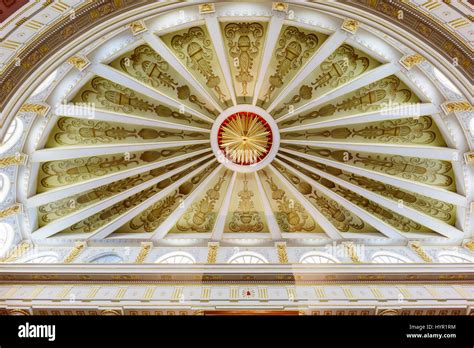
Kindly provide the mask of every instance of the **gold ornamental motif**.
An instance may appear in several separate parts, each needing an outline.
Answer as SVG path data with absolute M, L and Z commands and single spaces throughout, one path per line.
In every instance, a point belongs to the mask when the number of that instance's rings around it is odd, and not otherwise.
M 78 55 L 76 55 L 67 59 L 67 62 L 74 67 L 80 71 L 82 71 L 90 65 L 91 63 L 86 57 Z
M 215 264 L 216 262 L 218 249 L 219 247 L 219 242 L 209 242 L 208 245 L 208 250 L 207 263 L 211 264 Z
M 272 145 L 272 132 L 268 123 L 261 117 L 256 114 L 249 112 L 241 112 L 229 116 L 221 125 L 218 131 L 218 144 L 225 156 L 233 162 L 240 165 L 249 165 L 257 163 L 263 160 L 268 154 Z
M 3 219 L 10 216 L 18 214 L 22 212 L 22 204 L 18 203 L 15 203 L 15 204 L 7 208 L 0 211 L 0 219 Z
M 274 178 L 270 176 L 264 168 L 260 171 L 265 177 L 265 181 L 272 192 L 270 198 L 277 203 L 278 210 L 275 214 L 278 224 L 282 232 L 315 232 L 316 224 L 314 220 L 303 207 L 301 203 L 289 198 L 286 192 L 276 184 Z
M 154 232 L 163 222 L 199 185 L 208 175 L 218 167 L 218 163 L 214 162 L 193 177 L 182 184 L 174 191 L 151 206 L 136 216 L 125 225 L 118 229 L 116 232 Z M 184 176 L 196 168 L 185 170 L 183 177 Z M 203 165 L 202 162 L 195 166 L 199 167 Z
M 419 241 L 413 241 L 409 243 L 409 245 L 423 260 L 424 261 L 429 263 L 433 262 L 433 260 L 426 252 L 422 247 Z
M 353 263 L 357 263 L 358 264 L 363 262 L 360 259 L 354 244 L 353 242 L 344 242 L 343 244 L 346 251 Z
M 307 176 L 321 185 L 324 186 L 343 198 L 365 210 L 395 228 L 401 231 L 406 232 L 418 231 L 419 232 L 433 232 L 432 230 L 404 216 L 386 208 L 338 184 L 336 184 L 332 181 L 291 161 L 282 158 L 281 160 L 301 173 Z M 365 177 L 358 177 L 352 176 L 348 181 L 360 184 L 368 188 L 372 187 L 373 183 L 369 183 Z M 326 172 L 339 175 L 344 173 L 339 169 L 323 165 Z M 316 168 L 320 165 L 297 156 L 290 155 L 298 161 L 307 163 Z
M 217 183 L 207 191 L 205 197 L 191 205 L 191 206 L 175 225 L 178 231 L 183 232 L 201 232 L 199 233 L 211 232 L 216 220 L 217 214 L 215 211 L 215 207 L 221 196 L 220 192 L 225 181 L 230 171 L 226 170 L 218 179 Z
M 50 106 L 45 104 L 38 104 L 26 103 L 21 106 L 19 112 L 31 112 L 36 113 L 42 116 L 46 116 L 50 109 Z
M 351 183 L 391 199 L 397 202 L 421 211 L 426 214 L 454 225 L 456 208 L 455 205 L 415 193 L 359 175 L 338 169 L 297 155 L 284 153 L 293 159 L 325 172 Z M 354 159 L 352 152 L 343 150 L 333 150 L 318 148 L 310 148 L 307 152 L 304 147 L 299 147 L 301 152 L 328 158 L 347 164 L 354 165 L 367 168 L 374 170 L 370 161 L 366 161 L 366 157 L 372 157 L 376 158 L 380 156 L 368 154 L 364 156 L 356 152 Z M 403 175 L 410 170 L 410 161 L 399 167 L 403 178 L 426 183 L 430 183 L 427 177 L 420 176 L 416 179 L 409 175 Z M 385 165 L 378 164 L 386 170 L 395 164 L 385 159 L 379 158 Z M 426 167 L 436 169 L 435 161 Z M 387 170 L 383 173 L 394 175 L 393 171 Z M 415 170 L 423 173 L 423 166 Z M 414 163 L 423 164 L 417 158 Z M 296 149 L 296 147 L 289 145 L 288 148 Z M 314 176 L 318 181 L 319 177 Z M 283 147 L 282 151 L 286 151 Z
M 341 29 L 342 29 L 352 34 L 354 34 L 358 29 L 360 25 L 360 24 L 357 20 L 351 19 L 345 19 L 342 24 Z
M 55 129 L 52 133 L 46 145 L 48 147 L 79 145 L 115 144 L 124 143 L 128 144 L 132 142 L 144 142 L 148 143 L 151 141 L 160 142 L 158 141 L 191 140 L 206 139 L 209 135 L 200 132 L 172 130 L 167 128 L 134 127 L 134 126 L 121 123 L 62 117 L 58 119 Z
M 145 21 L 140 20 L 139 21 L 135 21 L 131 23 L 130 22 L 130 27 L 133 34 L 133 35 L 137 35 L 147 30 L 147 28 L 144 22 Z
M 217 116 L 217 111 L 200 96 L 196 92 L 180 74 L 174 69 L 170 65 L 166 60 L 148 45 L 140 45 L 133 50 L 111 62 L 109 65 L 124 72 L 129 75 L 153 87 L 160 92 L 192 108 L 196 108 L 212 117 Z M 160 105 L 158 114 L 164 117 L 168 117 L 172 116 L 174 119 L 191 120 L 201 126 L 208 126 L 209 123 L 177 111 L 165 110 L 168 106 Z
M 195 26 L 172 35 L 171 40 L 166 34 L 163 38 L 165 42 L 170 41 L 168 45 L 181 61 L 198 77 L 203 81 L 205 86 L 215 94 L 222 106 L 230 107 L 230 100 L 228 94 L 216 56 L 209 34 L 204 26 Z
M 341 116 L 358 113 L 364 113 L 372 111 L 382 110 L 388 106 L 394 107 L 410 103 L 417 103 L 419 100 L 398 77 L 392 75 L 351 92 L 344 95 L 330 102 L 317 107 L 317 110 L 313 109 L 303 115 L 298 115 L 282 122 L 282 126 L 289 126 L 295 123 L 304 124 L 312 123 L 317 118 L 322 117 Z
M 263 88 L 259 100 L 258 105 L 263 108 L 266 108 L 274 98 L 277 90 L 281 89 L 289 78 L 293 77 L 296 73 L 308 60 L 315 52 L 322 40 L 317 34 L 312 32 L 301 30 L 296 27 L 290 26 L 285 26 L 279 37 L 277 46 L 273 54 L 275 60 L 275 66 L 269 70 L 269 76 L 264 78 L 268 81 L 267 87 Z
M 14 247 L 10 250 L 6 256 L 0 259 L 0 262 L 5 263 L 7 263 L 12 262 L 16 260 L 28 251 L 32 246 L 31 242 L 26 240 L 24 241 L 23 241 L 18 245 Z
M 137 256 L 134 263 L 139 264 L 143 263 L 145 259 L 153 247 L 153 243 L 151 242 L 142 242 L 141 244 L 141 248 L 138 255 Z
M 212 3 L 206 3 L 204 4 L 200 4 L 199 7 L 199 13 L 201 14 L 205 14 L 214 13 L 215 11 L 215 5 Z
M 84 250 L 87 244 L 85 243 L 87 242 L 77 242 L 75 246 L 66 257 L 63 261 L 63 263 L 67 264 L 70 263 L 75 260 L 80 253 Z
M 442 104 L 441 107 L 446 114 L 448 114 L 452 112 L 460 112 L 473 111 L 474 107 L 467 101 L 449 101 Z
M 4 168 L 15 165 L 22 165 L 26 164 L 28 155 L 22 153 L 18 153 L 14 156 L 11 156 L 0 158 L 0 168 Z
M 401 65 L 407 69 L 411 69 L 414 66 L 424 61 L 424 58 L 419 54 L 412 54 L 404 56 L 399 61 Z
M 295 175 L 278 162 L 273 162 L 272 164 L 278 172 L 279 172 L 302 194 L 320 211 L 322 215 L 328 219 L 340 232 L 378 232 L 372 227 L 367 224 L 357 216 L 352 213 L 341 205 L 321 193 L 318 189 L 314 189 L 309 183 Z
M 87 191 L 52 202 L 43 205 L 38 208 L 39 225 L 43 226 L 62 217 L 66 216 L 91 205 L 125 191 L 164 174 L 170 171 L 178 169 L 193 161 L 199 160 L 202 156 L 197 155 L 184 160 L 177 161 L 167 165 L 156 168 L 141 174 L 133 175 L 121 180 L 115 181 L 109 184 L 98 187 L 92 190 Z M 152 151 L 144 154 L 151 157 L 151 155 L 156 156 L 156 152 Z
M 469 152 L 471 153 L 465 153 L 465 157 L 467 165 L 468 164 L 472 164 L 470 165 L 474 164 L 474 152 Z
M 255 82 L 259 67 L 256 61 L 261 51 L 262 39 L 264 35 L 264 25 L 254 22 L 252 23 L 232 23 L 226 24 L 223 30 L 228 48 L 228 55 L 231 61 L 231 66 L 236 84 L 240 84 L 240 90 L 239 94 L 243 97 L 243 102 L 248 100 L 245 98 L 250 98 L 253 93 L 253 86 Z
M 438 128 L 430 116 L 423 116 L 416 119 L 412 118 L 381 121 L 345 127 L 329 128 L 324 128 L 316 130 L 285 132 L 281 135 L 283 139 L 325 140 L 330 139 L 339 141 L 344 140 L 352 142 L 374 143 L 411 144 L 420 144 L 434 146 L 446 146 Z M 282 124 L 291 125 L 297 122 L 303 123 L 307 123 L 304 117 L 283 122 Z
M 244 174 L 243 181 L 243 187 L 238 193 L 239 201 L 237 211 L 233 212 L 233 214 L 229 223 L 229 228 L 231 232 L 263 232 L 265 226 L 263 222 L 259 213 L 255 209 L 255 204 L 253 200 L 254 193 L 248 189 L 248 185 L 247 174 Z
M 92 232 L 125 213 L 134 207 L 142 203 L 175 182 L 188 174 L 189 172 L 197 169 L 205 163 L 203 161 L 169 178 L 163 180 L 158 183 L 139 192 L 77 223 L 62 231 L 75 233 L 82 232 Z M 139 220 L 143 225 L 151 226 L 160 221 L 170 214 L 175 207 L 180 203 L 179 199 L 181 194 L 188 194 L 193 185 L 200 182 L 191 182 L 188 181 L 180 186 L 173 194 L 160 201 L 156 204 L 156 210 L 153 205 Z M 139 228 L 135 223 L 130 222 L 131 226 Z M 164 216 L 159 216 L 161 212 Z M 147 216 L 148 212 L 151 215 Z
M 474 241 L 468 241 L 464 243 L 463 246 L 468 249 L 472 252 L 474 252 Z
M 159 150 L 152 150 L 140 152 L 136 152 L 120 155 L 95 156 L 66 160 L 45 162 L 41 166 L 37 191 L 42 192 L 55 188 L 96 178 L 109 174 L 159 161 L 164 159 L 171 158 L 207 148 L 206 144 L 173 147 Z
M 347 44 L 343 44 L 322 62 L 312 75 L 316 75 L 312 80 L 308 80 L 300 85 L 298 89 L 298 93 L 294 94 L 289 98 L 278 108 L 271 113 L 277 118 L 281 116 L 282 112 L 289 109 L 290 105 L 293 109 L 316 97 L 316 93 L 323 93 L 336 88 L 341 85 L 346 83 L 361 75 L 369 69 L 378 64 L 362 52 Z
M 283 2 L 273 2 L 272 5 L 272 10 L 275 11 L 287 13 L 289 8 L 288 4 L 287 4 Z
M 286 264 L 289 262 L 286 248 L 286 242 L 276 242 L 275 245 L 277 249 L 279 260 L 280 263 L 282 264 Z

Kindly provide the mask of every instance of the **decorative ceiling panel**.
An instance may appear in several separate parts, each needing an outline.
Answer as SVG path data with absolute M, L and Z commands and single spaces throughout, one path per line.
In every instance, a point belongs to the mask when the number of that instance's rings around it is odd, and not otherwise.
M 231 105 L 230 97 L 217 56 L 207 29 L 205 26 L 201 25 L 160 36 L 162 40 L 175 55 L 211 95 L 213 95 L 220 105 L 224 108 Z
M 347 44 L 343 44 L 338 48 L 314 70 L 295 88 L 285 97 L 271 113 L 277 119 L 287 113 L 300 107 L 316 97 L 320 97 L 337 88 L 344 85 L 363 74 L 379 66 L 380 63 L 365 53 Z
M 224 231 L 226 233 L 269 233 L 269 228 L 265 216 L 263 205 L 258 189 L 254 174 L 238 173 L 235 185 L 232 194 Z
M 184 177 L 191 171 L 198 169 L 204 165 L 206 161 L 203 161 L 181 172 L 139 192 L 105 209 L 98 213 L 86 218 L 79 222 L 62 231 L 62 233 L 66 233 L 70 232 L 75 233 L 81 232 L 86 233 L 94 232 L 105 225 L 115 220 L 131 209 L 144 202 Z M 169 195 L 142 213 L 120 229 L 119 232 L 137 232 L 141 228 L 147 232 L 153 232 L 152 226 L 159 222 L 164 218 L 166 213 L 170 214 L 173 208 L 176 208 L 176 204 L 179 204 L 179 198 L 189 194 L 195 185 L 199 183 L 208 172 L 208 167 L 194 177 L 181 185 Z
M 287 189 L 286 185 L 275 176 L 271 170 L 267 169 L 261 169 L 258 173 L 267 197 L 281 232 L 286 233 L 325 233 L 321 227 L 298 199 L 295 198 Z
M 135 186 L 139 185 L 158 177 L 162 177 L 170 171 L 182 168 L 190 168 L 189 163 L 199 160 L 205 154 L 192 156 L 186 159 L 179 161 L 128 177 L 124 179 L 112 182 L 108 184 L 53 202 L 43 205 L 38 208 L 38 222 L 40 227 L 58 219 L 74 213 L 125 191 L 131 190 Z M 162 186 L 168 183 L 165 180 L 157 184 Z M 144 154 L 146 155 L 150 156 L 152 154 Z
M 297 131 L 288 131 L 282 132 L 282 138 L 290 140 L 308 140 L 333 142 L 368 143 L 372 144 L 383 143 L 405 145 L 416 145 L 445 147 L 447 146 L 437 126 L 430 116 L 423 116 L 416 118 L 409 118 L 370 122 L 351 125 L 351 118 L 348 119 L 346 126 L 321 128 Z M 306 121 L 311 121 L 313 119 L 300 117 L 281 122 L 281 126 L 291 127 L 299 125 Z
M 255 85 L 260 66 L 265 40 L 267 33 L 267 22 L 223 22 L 221 26 L 225 43 L 225 49 L 232 74 L 235 92 L 238 103 L 247 104 L 251 103 L 254 93 Z
M 411 207 L 435 218 L 439 219 L 452 225 L 455 221 L 455 215 L 456 209 L 454 205 L 401 189 L 393 186 L 333 167 L 303 157 L 290 154 L 284 154 L 297 161 L 308 165 L 314 168 L 327 173 L 331 176 L 336 177 L 387 198 L 394 200 L 399 204 L 402 209 L 405 206 Z M 426 175 L 423 176 L 419 175 L 417 182 L 422 182 L 431 179 L 448 179 L 448 184 L 450 177 L 446 176 Z M 406 180 L 411 177 L 407 170 L 398 172 L 399 176 Z M 419 158 L 411 158 L 412 163 L 416 163 Z M 405 164 L 405 169 L 410 169 Z M 420 167 L 419 170 L 427 169 Z M 326 150 L 326 153 L 332 151 Z M 356 158 L 354 162 L 359 161 Z M 328 183 L 329 187 L 333 185 Z M 437 184 L 442 187 L 442 184 Z M 433 165 L 429 165 L 428 168 Z
M 192 109 L 196 110 L 213 118 L 217 117 L 218 111 L 201 95 L 192 87 L 186 79 L 182 76 L 166 61 L 148 45 L 140 45 L 131 52 L 124 54 L 113 61 L 109 65 L 126 74 L 152 87 L 159 92 Z
M 101 77 L 95 77 L 88 83 L 84 85 L 76 95 L 72 98 L 72 102 L 78 105 L 84 105 L 87 107 L 91 107 L 129 115 L 135 115 L 147 118 L 178 124 L 189 125 L 204 128 L 209 128 L 209 123 L 179 110 L 168 105 L 165 105 L 131 89 L 110 81 Z
M 217 161 L 213 161 L 210 165 L 208 165 L 197 174 L 183 183 L 169 194 L 152 205 L 139 214 L 134 217 L 128 222 L 119 228 L 116 232 L 119 233 L 127 233 L 152 232 L 156 231 L 165 220 L 177 209 L 182 209 L 182 204 L 187 197 L 199 187 L 206 177 L 219 167 Z
M 365 222 L 359 217 L 321 192 L 321 191 L 277 162 L 274 162 L 272 165 L 321 213 L 339 232 L 358 232 L 373 233 L 378 232 L 376 229 Z
M 175 130 L 167 128 L 133 126 L 121 123 L 62 117 L 58 119 L 56 124 L 50 135 L 45 147 L 49 148 L 65 146 L 97 146 L 105 144 L 149 143 L 152 142 L 166 142 L 183 140 L 188 139 L 203 140 L 209 138 L 209 134 L 196 131 L 189 131 Z
M 183 155 L 190 154 L 196 151 L 207 149 L 209 145 L 203 144 L 195 144 L 197 145 L 178 146 L 162 149 L 109 155 L 103 156 L 83 157 L 67 160 L 49 161 L 41 164 L 38 176 L 38 181 L 37 192 L 39 193 L 58 188 L 91 180 L 122 171 L 153 163 Z
M 70 80 L 84 85 L 68 88 L 75 91 L 65 111 L 52 108 L 53 116 L 46 118 L 45 134 L 36 137 L 41 145 L 31 153 L 33 184 L 24 207 L 35 220 L 32 235 L 40 238 L 105 240 L 107 244 L 118 240 L 166 239 L 166 243 L 205 243 L 211 240 L 232 243 L 267 243 L 284 240 L 309 245 L 331 239 L 348 239 L 378 243 L 414 239 L 439 240 L 440 235 L 461 239 L 467 198 L 459 178 L 460 164 L 448 156 L 460 152 L 461 140 L 445 138 L 458 131 L 444 123 L 453 121 L 431 113 L 439 106 L 435 92 L 420 87 L 415 90 L 409 87 L 428 80 L 419 67 L 400 69 L 400 51 L 366 31 L 345 36 L 338 34 L 340 17 L 321 25 L 289 17 L 264 20 L 264 16 L 223 15 L 218 11 L 170 26 L 162 17 L 156 22 L 144 22 L 143 32 L 128 28 L 120 33 L 126 40 L 120 48 L 99 44 L 93 53 L 82 52 L 91 65 L 66 69 Z M 329 36 L 340 40 L 332 47 L 324 45 Z
M 195 199 L 191 205 L 184 213 L 175 224 L 169 233 L 207 233 L 213 231 L 219 211 L 223 203 L 224 197 L 229 187 L 232 176 L 232 172 L 230 170 L 223 168 L 213 179 L 202 191 L 199 196 Z
M 416 94 L 412 91 L 396 76 L 392 75 L 342 96 L 322 105 L 319 105 L 305 112 L 304 114 L 291 117 L 290 120 L 284 121 L 281 125 L 286 127 L 297 122 L 300 124 L 309 124 L 322 119 L 326 120 L 340 118 L 345 116 L 368 113 L 369 112 L 379 111 L 385 108 L 394 107 L 419 103 L 420 101 Z
M 334 192 L 348 201 L 360 207 L 386 223 L 403 232 L 434 232 L 429 229 L 395 212 L 385 208 L 378 204 L 340 185 L 336 184 L 332 181 L 301 166 L 285 159 L 279 158 L 281 160 L 324 187 Z M 374 182 L 368 182 L 364 185 L 377 192 L 382 192 L 387 188 L 375 187 Z M 340 173 L 345 174 L 340 170 L 322 165 L 318 165 L 321 167 L 325 167 L 326 171 L 332 175 L 332 173 L 336 174 Z M 352 175 L 352 177 L 356 183 L 361 184 L 360 180 L 357 181 L 358 178 Z
M 359 152 L 348 150 L 341 150 L 331 149 L 313 146 L 308 146 L 292 144 L 282 144 L 281 150 L 283 153 L 287 149 L 298 152 L 302 155 L 306 154 L 324 159 L 327 159 L 352 166 L 357 167 L 407 180 L 434 186 L 452 191 L 455 191 L 456 187 L 451 162 L 432 159 L 424 159 L 417 157 L 411 157 L 396 155 L 389 155 L 373 153 Z
M 270 62 L 266 68 L 264 82 L 261 89 L 257 104 L 263 108 L 268 107 L 284 86 L 290 82 L 297 73 L 309 60 L 327 38 L 328 36 L 317 32 L 298 28 L 294 26 L 284 25 L 281 30 L 279 37 Z

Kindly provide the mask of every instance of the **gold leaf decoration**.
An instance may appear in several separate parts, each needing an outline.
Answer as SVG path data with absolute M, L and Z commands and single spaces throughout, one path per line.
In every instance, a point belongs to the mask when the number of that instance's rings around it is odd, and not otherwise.
M 345 150 L 325 149 L 312 146 L 308 146 L 289 144 L 283 144 L 281 150 L 287 149 L 323 158 L 374 171 L 412 181 L 435 186 L 452 191 L 455 191 L 455 185 L 454 174 L 451 163 L 446 161 L 430 159 L 422 159 L 417 157 L 413 157 L 360 152 Z
M 333 226 L 341 232 L 377 232 L 374 228 L 365 222 L 342 206 L 322 193 L 307 182 L 294 174 L 283 166 L 277 162 L 273 162 L 272 164 L 301 194 L 305 196 L 312 205 L 326 217 Z
M 448 203 L 412 192 L 362 176 L 335 168 L 304 157 L 284 153 L 285 155 L 300 162 L 332 175 L 363 188 L 395 201 L 399 203 L 401 210 L 405 206 L 413 208 L 433 217 L 448 223 L 454 226 L 455 220 L 456 206 Z M 341 157 L 345 156 L 345 151 L 341 150 L 322 150 L 321 152 L 336 154 L 335 157 Z M 403 178 L 407 178 L 404 171 L 399 172 Z M 427 165 L 427 168 L 431 168 L 433 165 Z M 403 167 L 408 168 L 405 164 Z
M 129 176 L 127 178 L 110 183 L 85 192 L 42 205 L 38 209 L 38 222 L 41 227 L 62 217 L 66 216 L 98 202 L 130 189 L 138 185 L 165 174 L 170 171 L 178 169 L 193 161 L 198 160 L 203 155 L 197 155 L 184 160 L 179 161 L 138 174 Z
M 282 127 L 286 127 L 296 124 L 306 124 L 311 123 L 319 118 L 333 118 L 364 113 L 376 111 L 389 107 L 394 107 L 406 104 L 414 104 L 420 101 L 418 97 L 395 75 L 390 76 L 375 82 L 369 85 L 348 93 L 329 102 L 308 111 L 304 114 L 291 117 L 281 123 Z M 414 109 L 417 106 L 413 105 Z
M 46 147 L 49 148 L 53 147 L 77 145 L 88 146 L 103 144 L 116 144 L 145 143 L 165 141 L 190 140 L 204 140 L 209 138 L 208 133 L 204 133 L 192 131 L 173 130 L 168 128 L 146 127 L 135 126 L 121 123 L 62 117 L 58 119 L 55 127 L 50 134 Z
M 381 64 L 363 52 L 347 44 L 343 44 L 329 56 L 315 69 L 292 91 L 288 93 L 288 97 L 284 98 L 271 114 L 277 119 L 286 112 L 290 111 L 290 105 L 293 110 L 305 104 L 316 97 L 327 93 L 336 88 L 351 81 L 365 72 L 371 70 Z
M 267 108 L 274 99 L 278 91 L 287 83 L 292 79 L 301 68 L 312 56 L 327 37 L 326 35 L 298 28 L 297 27 L 284 25 L 279 36 L 271 61 L 267 70 L 258 100 L 257 105 L 263 108 Z
M 238 173 L 232 196 L 224 232 L 229 233 L 250 233 L 269 232 L 265 217 L 264 217 L 262 204 L 257 194 L 258 191 L 254 177 L 250 174 Z
M 170 232 L 171 233 L 208 233 L 212 232 L 218 213 L 218 209 L 219 209 L 223 199 L 223 194 L 226 190 L 228 186 L 231 173 L 229 170 L 224 169 L 222 173 L 210 184 L 210 188 L 198 199 L 196 199 L 181 217 Z
M 140 45 L 131 52 L 125 54 L 119 57 L 109 64 L 113 67 L 124 72 L 130 76 L 151 86 L 159 92 L 189 107 L 205 114 L 210 117 L 215 118 L 218 114 L 217 110 L 196 91 L 193 87 L 189 86 L 189 82 L 174 69 L 156 52 L 149 45 Z
M 227 107 L 231 105 L 229 94 L 217 57 L 208 32 L 205 26 L 195 26 L 188 29 L 182 30 L 161 36 L 161 38 L 177 57 L 201 83 L 212 94 L 216 97 L 222 107 Z
M 416 222 L 382 206 L 348 189 L 329 180 L 294 163 L 279 157 L 284 162 L 308 177 L 309 177 L 340 196 L 363 209 L 395 228 L 404 232 L 433 232 L 432 230 Z M 326 167 L 327 170 L 332 170 L 329 172 L 340 172 L 340 170 L 335 168 Z
M 109 110 L 109 111 L 142 116 L 151 119 L 155 119 L 167 122 L 171 121 L 175 123 L 189 125 L 204 128 L 210 128 L 209 123 L 193 116 L 171 107 L 167 105 L 158 104 L 152 99 L 131 89 L 115 83 L 101 77 L 95 77 L 84 86 L 71 101 L 76 104 L 89 106 L 92 105 L 96 108 Z
M 67 160 L 63 160 L 51 161 L 41 164 L 38 179 L 37 192 L 43 192 L 55 188 L 78 183 L 84 181 L 89 180 L 120 171 L 133 168 L 160 160 L 190 153 L 196 151 L 208 148 L 208 144 L 192 145 L 166 148 L 165 149 L 109 155 L 86 157 Z
M 152 197 L 173 183 L 186 176 L 189 172 L 197 169 L 206 162 L 201 162 L 186 170 L 161 181 L 155 185 L 147 188 L 107 208 L 102 211 L 87 218 L 77 223 L 62 231 L 62 233 L 80 233 L 78 232 L 88 233 L 93 232 L 108 223 L 114 220 L 134 207 Z M 182 184 L 179 189 L 182 190 L 186 188 L 186 184 Z
M 266 23 L 250 22 L 233 22 L 231 23 L 222 23 L 221 26 L 227 47 L 226 51 L 230 67 L 233 77 L 238 103 L 251 103 L 253 95 L 262 53 L 263 43 L 263 39 L 265 35 L 267 26 Z
M 417 118 L 411 118 L 364 123 L 358 125 L 324 128 L 302 131 L 282 132 L 282 139 L 297 140 L 321 140 L 344 141 L 362 143 L 380 143 L 403 144 L 416 144 L 445 147 L 446 144 L 437 126 L 429 116 L 424 116 Z M 292 119 L 290 120 L 281 124 L 294 125 L 300 120 Z
M 305 233 L 316 232 L 323 233 L 322 229 L 302 205 L 302 204 L 291 195 L 283 189 L 283 186 L 276 177 L 272 174 L 270 170 L 262 169 L 259 173 L 267 196 L 269 200 L 278 224 L 282 232 L 294 232 Z

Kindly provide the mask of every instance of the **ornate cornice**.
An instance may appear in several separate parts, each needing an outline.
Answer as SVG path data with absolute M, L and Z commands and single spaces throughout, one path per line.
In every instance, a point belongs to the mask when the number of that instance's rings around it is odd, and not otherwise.
M 465 42 L 461 40 L 451 32 L 406 1 L 372 0 L 342 0 L 341 3 L 360 9 L 368 13 L 387 20 L 426 43 L 441 55 L 446 58 L 447 61 L 452 62 L 453 58 L 457 57 L 457 65 L 453 65 L 454 68 L 459 70 L 471 83 L 474 83 L 474 64 L 472 64 L 472 52 Z
M 11 97 L 23 83 L 31 74 L 35 70 L 48 58 L 61 47 L 92 29 L 98 24 L 113 17 L 136 8 L 155 2 L 151 0 L 105 0 L 100 2 L 92 1 L 87 3 L 75 12 L 75 16 L 65 16 L 59 21 L 49 27 L 48 33 L 29 43 L 16 57 L 16 59 L 11 61 L 3 73 L 0 77 L 0 111 L 2 111 Z M 173 1 L 169 1 L 164 6 L 176 3 Z M 19 61 L 22 64 L 15 64 Z
M 100 3 L 94 2 L 89 2 L 76 11 L 74 16 L 66 16 L 49 27 L 49 34 L 43 35 L 32 41 L 11 61 L 0 78 L 0 111 L 2 111 L 9 100 L 31 73 L 35 70 L 49 57 L 62 46 L 90 30 L 99 23 L 130 10 L 155 2 L 151 0 L 105 0 Z M 361 9 L 367 12 L 386 19 L 428 43 L 448 60 L 451 61 L 454 55 L 459 58 L 457 68 L 472 82 L 474 78 L 474 66 L 471 62 L 473 58 L 468 55 L 470 51 L 465 43 L 423 13 L 418 11 L 408 4 L 401 1 L 375 0 L 342 0 L 341 3 Z M 403 21 L 398 18 L 400 9 L 404 12 Z M 173 0 L 163 5 L 164 6 L 175 3 Z M 16 64 L 19 60 L 22 64 Z M 2 119 L 0 125 L 4 125 Z
M 348 282 L 362 284 L 393 282 L 407 282 L 411 283 L 424 282 L 442 283 L 455 282 L 472 282 L 474 278 L 474 273 L 470 264 L 463 265 L 427 264 L 406 264 L 402 266 L 395 264 L 322 264 L 317 267 L 313 265 L 291 264 L 238 265 L 222 264 L 167 265 L 163 264 L 123 264 L 103 265 L 85 264 L 78 267 L 71 264 L 50 264 L 40 268 L 35 267 L 28 264 L 13 264 L 0 264 L 0 282 L 22 283 L 52 281 L 58 281 L 66 283 L 93 283 L 97 282 L 117 284 L 134 284 L 138 282 L 149 283 L 171 283 L 180 282 L 180 284 L 223 283 L 286 283 L 292 285 L 296 282 L 301 283 L 313 283 L 335 284 Z

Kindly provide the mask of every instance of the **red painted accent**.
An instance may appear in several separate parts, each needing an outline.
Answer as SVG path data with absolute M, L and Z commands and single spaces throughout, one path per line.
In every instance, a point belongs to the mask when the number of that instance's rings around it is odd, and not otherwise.
M 19 9 L 24 5 L 28 3 L 28 0 L 3 0 L 1 1 L 0 2 L 0 23 L 2 23 L 11 15 Z M 18 18 L 18 20 L 20 19 L 22 18 Z
M 221 151 L 226 155 L 225 149 L 222 145 L 222 136 L 223 128 L 232 120 L 243 114 L 248 117 L 254 118 L 258 118 L 259 121 L 265 128 L 269 133 L 267 137 L 267 141 L 266 152 L 259 157 L 255 163 L 243 162 L 233 162 L 240 165 L 248 165 L 255 164 L 263 160 L 268 154 L 272 146 L 272 142 L 273 136 L 271 128 L 267 121 L 263 118 L 257 114 L 250 112 L 237 112 L 227 117 L 221 124 L 218 130 L 218 135 L 217 133 L 218 140 L 218 144 Z

